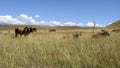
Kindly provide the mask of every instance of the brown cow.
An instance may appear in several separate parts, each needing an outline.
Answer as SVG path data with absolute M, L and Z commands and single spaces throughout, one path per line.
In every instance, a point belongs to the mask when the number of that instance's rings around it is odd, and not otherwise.
M 25 36 L 29 34 L 30 32 L 30 28 L 26 27 L 19 27 L 15 28 L 15 37 L 17 37 L 19 33 L 20 36 L 24 35 Z
M 103 31 L 94 35 L 92 35 L 93 38 L 104 37 L 110 36 L 111 35 L 107 32 L 109 31 L 104 30 L 100 30 Z
M 120 28 L 116 29 L 113 29 L 112 32 L 120 32 Z

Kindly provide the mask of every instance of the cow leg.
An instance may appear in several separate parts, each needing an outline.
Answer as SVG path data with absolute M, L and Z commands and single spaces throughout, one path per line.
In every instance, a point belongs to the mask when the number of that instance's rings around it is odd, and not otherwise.
M 17 37 L 17 35 L 19 34 L 15 33 L 15 37 Z
M 22 36 L 22 33 L 20 33 L 20 36 Z
M 18 33 L 18 29 L 15 29 L 15 37 L 17 37 Z

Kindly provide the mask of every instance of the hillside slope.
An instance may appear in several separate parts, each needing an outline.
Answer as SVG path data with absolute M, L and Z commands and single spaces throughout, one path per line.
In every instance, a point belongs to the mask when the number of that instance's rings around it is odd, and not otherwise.
M 120 20 L 116 21 L 111 24 L 105 27 L 108 28 L 120 28 Z

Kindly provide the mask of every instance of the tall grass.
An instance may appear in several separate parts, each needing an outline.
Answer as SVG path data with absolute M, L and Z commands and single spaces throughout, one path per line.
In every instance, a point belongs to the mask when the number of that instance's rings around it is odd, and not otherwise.
M 69 39 L 64 39 L 63 37 L 66 32 L 63 30 L 64 31 L 59 30 L 61 31 L 51 33 L 47 31 L 40 31 L 33 33 L 32 32 L 29 36 L 25 37 L 24 36 L 15 38 L 13 32 L 11 33 L 4 32 L 0 34 L 0 68 L 119 68 L 120 66 L 120 45 L 119 47 L 120 43 L 119 37 L 120 39 L 120 33 L 111 33 L 111 36 L 106 38 L 102 38 L 96 39 L 91 38 L 92 33 L 91 32 L 90 30 L 85 30 L 83 34 L 80 38 L 74 38 L 70 37 Z M 73 30 L 72 32 L 74 32 Z

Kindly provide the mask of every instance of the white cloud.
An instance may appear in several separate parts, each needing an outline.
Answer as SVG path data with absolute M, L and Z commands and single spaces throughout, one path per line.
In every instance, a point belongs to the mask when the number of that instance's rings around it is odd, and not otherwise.
M 113 23 L 111 22 L 109 23 L 107 24 L 109 25 Z
M 77 23 L 76 26 L 85 26 L 81 23 Z
M 46 21 L 41 21 L 37 22 L 39 25 L 43 25 L 46 24 Z
M 83 26 L 83 24 L 82 23 L 72 22 L 66 22 L 65 21 L 64 26 Z
M 94 23 L 93 22 L 89 22 L 85 25 L 89 27 L 93 27 L 94 25 Z
M 74 22 L 67 22 L 63 24 L 66 26 L 75 26 L 77 24 Z
M 35 15 L 35 18 L 39 18 L 40 16 L 39 15 Z
M 51 21 L 37 21 L 32 17 L 25 14 L 21 14 L 15 18 L 13 18 L 13 17 L 8 15 L 2 16 L 0 16 L 0 24 L 14 24 L 18 25 L 16 24 L 20 25 L 18 24 L 31 25 L 42 25 L 55 26 L 84 26 L 93 27 L 94 23 L 93 22 L 89 22 L 86 24 L 75 22 L 65 22 Z M 98 24 L 96 24 L 96 27 L 102 27 L 102 25 Z M 37 18 L 40 16 L 38 15 L 34 16 Z
M 15 19 L 22 21 L 32 20 L 32 17 L 27 16 L 29 15 L 24 14 L 20 14 L 20 16 L 19 16 Z
M 26 24 L 34 25 L 38 25 L 38 23 L 31 17 L 25 14 L 20 14 L 20 16 L 16 17 L 17 20 L 22 22 Z
M 43 25 L 56 26 L 83 26 L 83 24 L 82 23 L 70 22 L 64 22 L 52 21 L 41 21 L 37 23 L 41 24 L 39 25 Z
M 53 21 L 49 21 L 49 24 L 52 26 L 62 26 L 62 23 L 61 22 Z
M 96 23 L 96 27 L 103 27 L 103 25 L 97 24 Z
M 85 24 L 85 26 L 90 27 L 94 27 L 95 24 L 96 27 L 104 27 L 101 25 L 96 23 L 94 24 L 94 22 L 87 22 L 89 23 Z
M 37 22 L 39 25 L 43 25 L 54 26 L 63 26 L 61 22 L 53 21 L 41 21 Z
M 50 24 L 46 21 L 42 20 L 44 21 L 41 21 L 35 22 L 40 25 L 45 25 L 49 26 Z
M 22 22 L 17 20 L 16 18 L 12 18 L 12 16 L 11 16 L 5 15 L 7 16 L 0 16 L 0 24 L 26 24 Z

